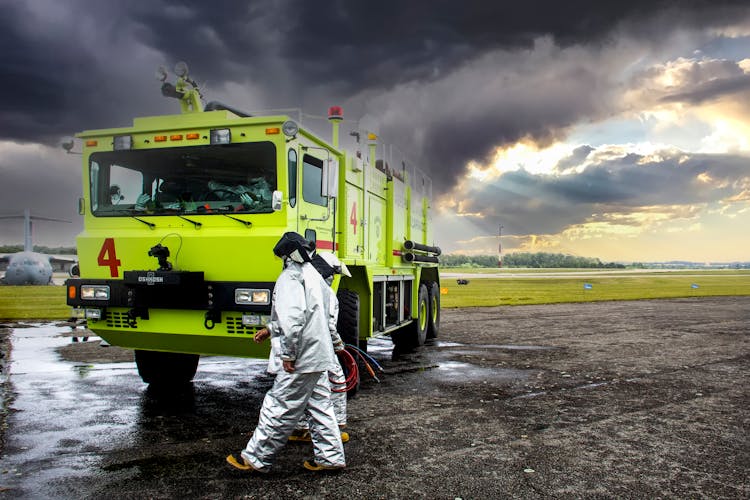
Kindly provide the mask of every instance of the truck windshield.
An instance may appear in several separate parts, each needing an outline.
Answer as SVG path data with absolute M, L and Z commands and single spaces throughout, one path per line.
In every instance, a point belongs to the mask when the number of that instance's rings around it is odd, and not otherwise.
M 272 213 L 272 193 L 276 188 L 276 147 L 270 142 L 222 145 L 104 152 L 91 154 L 90 162 L 91 209 L 95 216 L 253 213 Z

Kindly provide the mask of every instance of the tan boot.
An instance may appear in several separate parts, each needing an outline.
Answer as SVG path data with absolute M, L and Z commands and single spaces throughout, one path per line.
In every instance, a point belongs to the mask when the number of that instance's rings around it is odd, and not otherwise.
M 267 473 L 267 470 L 259 469 L 250 464 L 245 458 L 240 455 L 240 460 L 238 460 L 231 454 L 226 457 L 227 463 L 236 468 L 240 470 L 261 473 Z
M 344 469 L 346 465 L 337 466 L 317 464 L 314 460 L 306 460 L 303 464 L 304 468 L 311 471 L 336 471 Z

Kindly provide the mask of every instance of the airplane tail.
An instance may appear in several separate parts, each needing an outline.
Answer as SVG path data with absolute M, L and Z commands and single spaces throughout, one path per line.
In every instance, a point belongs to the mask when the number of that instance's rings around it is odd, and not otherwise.
M 32 220 L 37 220 L 72 223 L 72 221 L 60 219 L 42 217 L 38 216 L 32 216 L 29 209 L 25 209 L 23 214 L 15 215 L 6 215 L 0 216 L 0 219 L 5 219 L 24 218 L 24 251 L 33 252 L 32 233 Z

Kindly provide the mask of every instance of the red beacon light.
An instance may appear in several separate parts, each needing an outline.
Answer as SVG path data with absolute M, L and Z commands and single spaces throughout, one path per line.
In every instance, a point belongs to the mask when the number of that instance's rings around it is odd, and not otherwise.
M 343 108 L 339 106 L 331 106 L 328 111 L 328 119 L 330 120 L 334 120 L 339 121 L 343 120 Z

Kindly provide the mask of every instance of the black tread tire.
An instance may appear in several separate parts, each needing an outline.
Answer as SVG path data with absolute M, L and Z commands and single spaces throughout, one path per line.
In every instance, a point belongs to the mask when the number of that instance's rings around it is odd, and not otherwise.
M 428 291 L 429 313 L 427 335 L 427 339 L 433 339 L 438 337 L 440 325 L 440 291 L 439 284 L 435 281 L 427 283 Z
M 424 283 L 419 285 L 418 293 L 417 312 L 417 316 L 412 323 L 401 329 L 393 333 L 391 336 L 394 343 L 398 348 L 413 348 L 421 346 L 425 343 L 427 336 L 429 311 L 428 292 L 427 286 Z
M 200 355 L 195 354 L 177 353 L 140 350 L 135 350 L 135 359 L 139 374 L 144 383 L 161 386 L 178 386 L 187 384 L 192 380 L 197 370 Z
M 337 294 L 339 302 L 339 310 L 337 324 L 337 330 L 343 341 L 348 344 L 359 346 L 360 324 L 360 303 L 358 294 L 352 290 L 346 289 L 340 289 Z
M 356 346 L 364 350 L 366 347 L 366 341 L 359 340 L 360 328 L 360 306 L 359 295 L 354 291 L 347 289 L 340 289 L 337 294 L 339 302 L 339 311 L 337 323 L 337 330 L 343 341 L 347 344 Z M 355 385 L 347 394 L 348 398 L 353 397 L 360 388 L 361 375 Z M 345 365 L 342 365 L 345 376 L 349 375 Z M 355 355 L 355 358 L 359 364 L 359 357 Z

